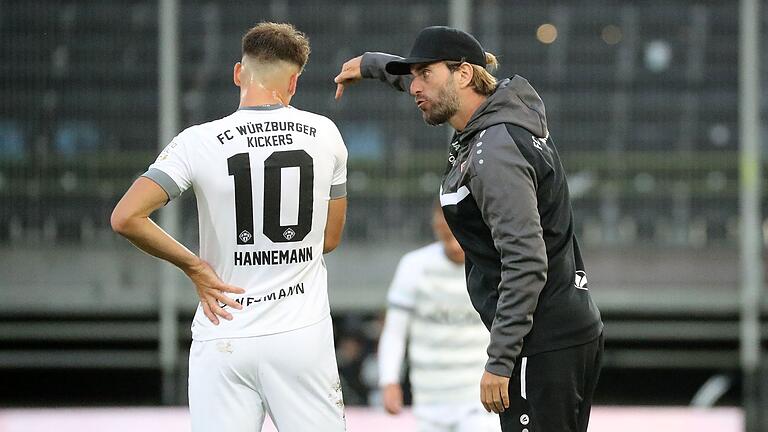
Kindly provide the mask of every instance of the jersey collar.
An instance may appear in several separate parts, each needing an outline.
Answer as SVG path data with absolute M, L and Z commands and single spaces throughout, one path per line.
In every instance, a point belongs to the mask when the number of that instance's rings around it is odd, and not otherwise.
M 263 105 L 247 106 L 238 108 L 238 111 L 243 110 L 247 110 L 266 111 L 279 109 L 284 107 L 284 105 L 280 103 L 277 103 L 273 104 Z

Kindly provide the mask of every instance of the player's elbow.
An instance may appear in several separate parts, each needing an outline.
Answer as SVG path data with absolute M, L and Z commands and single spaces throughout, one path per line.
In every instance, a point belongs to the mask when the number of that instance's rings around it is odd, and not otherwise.
M 113 231 L 118 234 L 125 236 L 129 233 L 132 223 L 132 218 L 127 214 L 122 211 L 117 206 L 113 211 L 110 218 L 110 224 Z

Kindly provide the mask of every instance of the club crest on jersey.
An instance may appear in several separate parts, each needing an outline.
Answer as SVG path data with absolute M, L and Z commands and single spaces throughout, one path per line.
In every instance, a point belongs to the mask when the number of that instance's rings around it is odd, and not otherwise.
M 290 240 L 295 236 L 295 232 L 290 228 L 289 228 L 284 231 L 283 236 L 286 240 Z
M 242 243 L 247 243 L 252 237 L 251 232 L 250 234 L 247 230 L 243 230 L 238 236 Z

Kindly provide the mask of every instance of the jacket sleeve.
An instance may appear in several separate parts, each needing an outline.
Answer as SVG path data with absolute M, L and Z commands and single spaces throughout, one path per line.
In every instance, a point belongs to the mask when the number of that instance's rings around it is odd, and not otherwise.
M 361 74 L 363 78 L 379 80 L 388 84 L 395 89 L 404 92 L 408 92 L 412 79 L 410 75 L 393 75 L 386 72 L 385 67 L 388 62 L 403 59 L 401 57 L 385 53 L 375 52 L 367 52 L 363 54 L 361 62 Z
M 487 134 L 471 150 L 471 167 L 469 188 L 481 212 L 485 223 L 490 229 L 494 244 L 501 258 L 501 279 L 498 289 L 498 300 L 495 316 L 492 324 L 486 371 L 501 376 L 511 376 L 515 362 L 521 351 L 524 338 L 531 329 L 539 295 L 546 281 L 547 269 L 547 255 L 537 205 L 537 183 L 535 170 L 525 158 L 503 125 L 486 130 Z

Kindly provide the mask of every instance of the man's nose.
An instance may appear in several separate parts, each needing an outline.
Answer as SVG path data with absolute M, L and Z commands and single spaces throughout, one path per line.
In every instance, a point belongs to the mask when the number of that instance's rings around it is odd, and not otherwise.
M 420 86 L 418 86 L 417 81 L 415 79 L 411 82 L 409 90 L 411 95 L 414 96 L 416 96 L 421 90 Z

